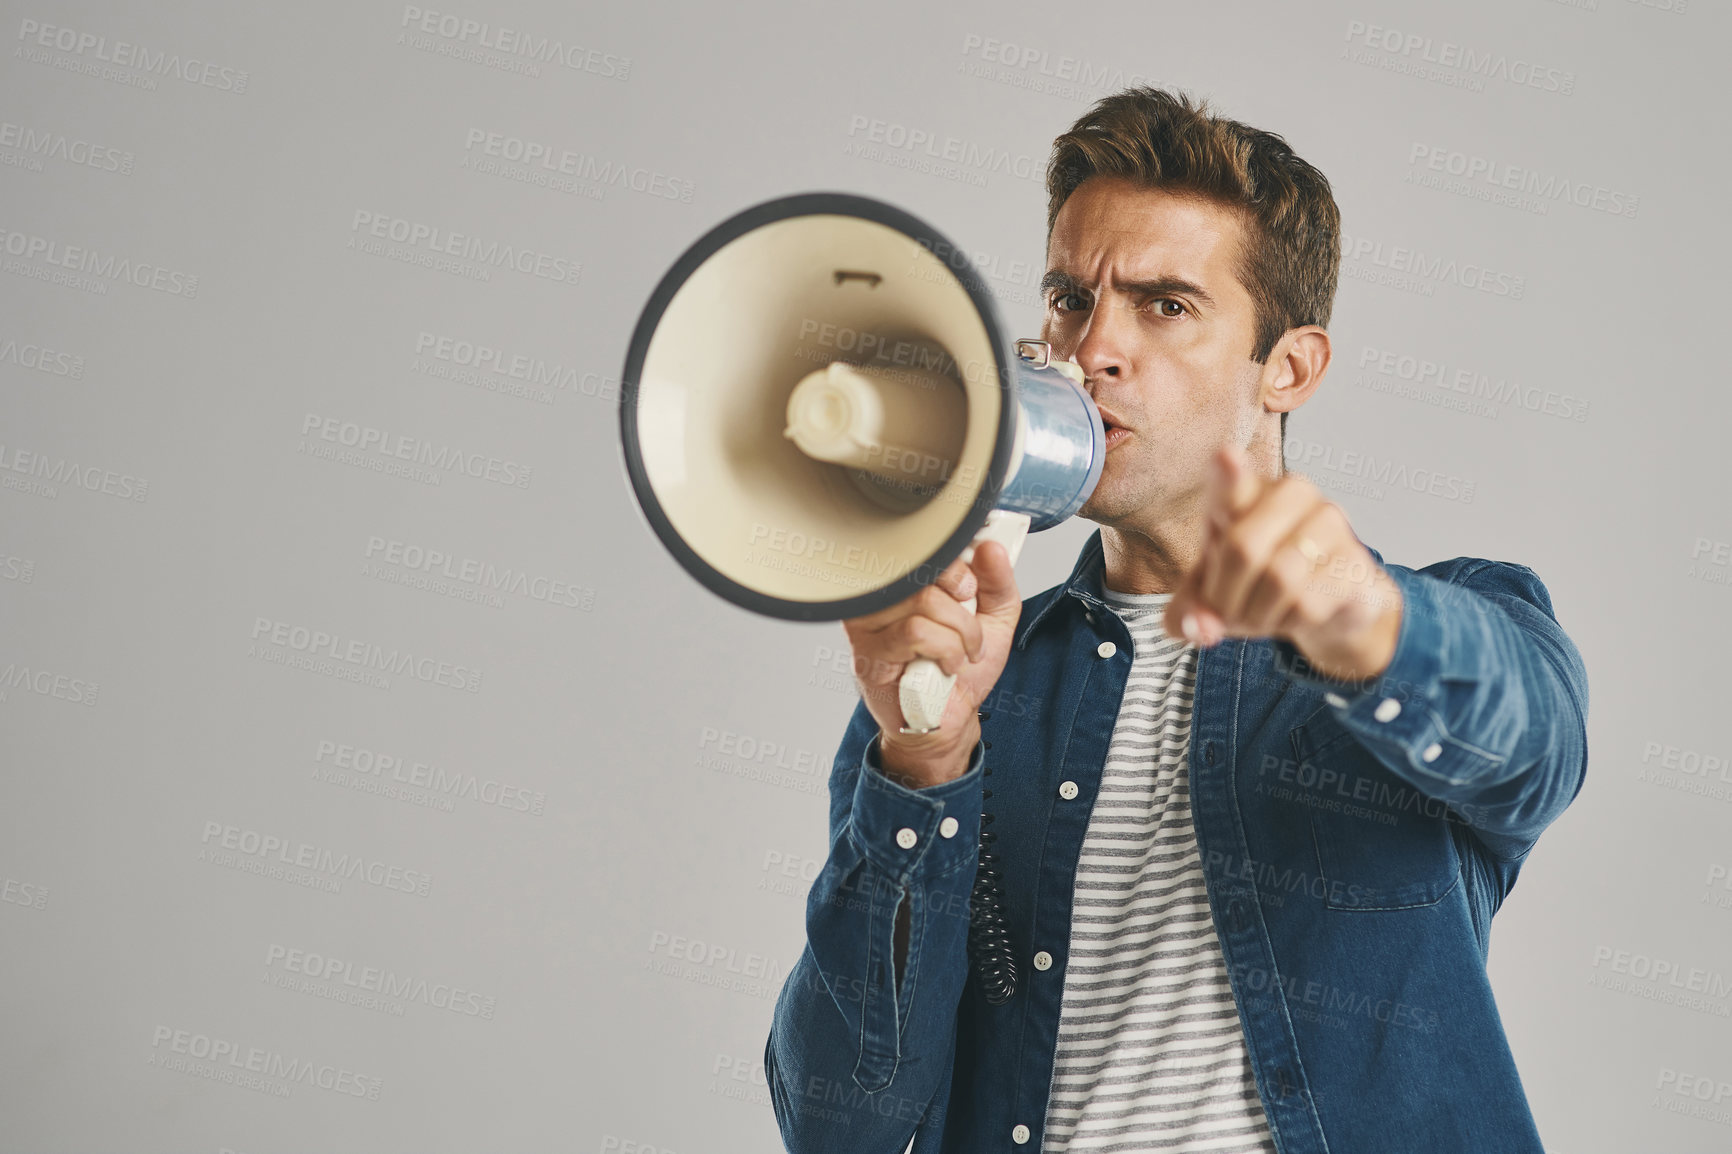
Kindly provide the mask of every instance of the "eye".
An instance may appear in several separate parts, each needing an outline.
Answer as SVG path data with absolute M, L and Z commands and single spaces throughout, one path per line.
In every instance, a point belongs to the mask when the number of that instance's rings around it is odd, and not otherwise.
M 1077 292 L 1066 290 L 1055 290 L 1050 299 L 1050 305 L 1058 312 L 1072 311 L 1087 307 L 1085 298 Z M 1064 306 L 1062 302 L 1072 300 L 1080 302 L 1074 306 Z
M 1174 318 L 1184 315 L 1189 310 L 1182 302 L 1170 297 L 1157 298 L 1155 303 L 1160 316 Z M 1165 306 L 1172 306 L 1171 311 Z

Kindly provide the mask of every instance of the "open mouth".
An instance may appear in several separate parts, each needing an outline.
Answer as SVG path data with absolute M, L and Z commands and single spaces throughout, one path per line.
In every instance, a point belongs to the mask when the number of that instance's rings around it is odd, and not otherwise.
M 1122 426 L 1105 411 L 1100 412 L 1105 436 L 1106 449 L 1110 449 L 1130 435 L 1130 430 Z

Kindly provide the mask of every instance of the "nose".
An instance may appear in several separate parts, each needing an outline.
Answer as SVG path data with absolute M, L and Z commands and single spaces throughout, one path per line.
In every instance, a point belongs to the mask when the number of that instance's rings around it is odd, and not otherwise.
M 1125 351 L 1128 346 L 1129 328 L 1134 322 L 1129 310 L 1110 296 L 1100 301 L 1089 311 L 1080 339 L 1071 357 L 1085 372 L 1091 393 L 1094 383 L 1106 378 L 1117 378 L 1126 374 L 1129 368 Z

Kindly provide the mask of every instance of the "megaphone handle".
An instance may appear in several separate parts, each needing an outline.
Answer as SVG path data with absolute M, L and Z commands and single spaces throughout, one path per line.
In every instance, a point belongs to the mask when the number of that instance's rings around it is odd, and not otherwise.
M 920 656 L 910 663 L 899 681 L 899 702 L 906 722 L 901 732 L 908 734 L 928 732 L 938 728 L 956 680 L 955 675 L 944 675 L 938 662 Z M 1031 523 L 1029 514 L 996 509 L 990 512 L 985 523 L 960 556 L 965 563 L 971 563 L 976 546 L 987 540 L 997 541 L 1005 548 L 1012 566 L 1016 563 Z M 972 597 L 962 603 L 971 614 L 976 610 L 977 598 Z

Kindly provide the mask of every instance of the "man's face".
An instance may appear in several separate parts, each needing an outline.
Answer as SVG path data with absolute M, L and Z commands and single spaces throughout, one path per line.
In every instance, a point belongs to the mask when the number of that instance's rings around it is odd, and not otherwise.
M 1141 187 L 1120 178 L 1096 176 L 1081 184 L 1061 206 L 1049 239 L 1042 338 L 1052 343 L 1055 357 L 1074 359 L 1085 371 L 1088 389 L 1108 425 L 1108 450 L 1098 487 L 1078 514 L 1103 525 L 1148 528 L 1191 513 L 1205 496 L 1210 456 L 1225 441 L 1248 447 L 1264 409 L 1258 396 L 1264 366 L 1251 361 L 1254 333 L 1253 302 L 1233 271 L 1245 233 L 1233 211 L 1196 198 Z

